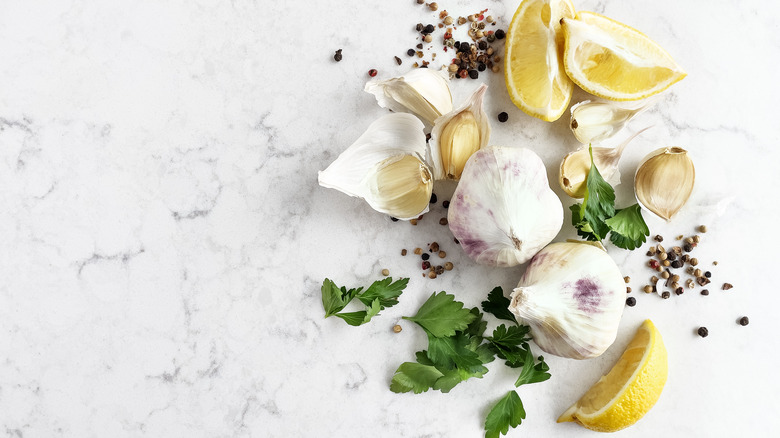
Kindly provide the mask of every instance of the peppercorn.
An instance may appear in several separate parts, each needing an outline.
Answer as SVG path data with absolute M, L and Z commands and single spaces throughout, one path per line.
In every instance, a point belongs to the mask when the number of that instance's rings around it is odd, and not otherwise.
M 678 295 L 682 295 L 684 293 L 684 289 L 682 287 L 678 287 L 675 289 L 675 293 Z
M 446 200 L 444 201 L 443 201 L 442 205 L 446 210 L 449 207 L 450 203 L 450 201 Z
M 446 25 L 451 25 L 453 22 L 454 21 L 452 17 L 451 16 L 447 16 L 446 18 L 445 16 L 444 23 Z
M 503 39 L 506 35 L 505 31 L 502 29 L 500 29 L 495 32 L 495 37 L 498 39 Z
M 722 287 L 722 290 L 728 290 L 734 287 L 733 286 L 733 285 L 729 283 L 724 283 Z
M 439 245 L 437 242 L 433 242 L 429 247 L 431 252 L 438 252 L 439 250 Z
M 659 262 L 657 260 L 651 259 L 648 264 L 649 264 L 650 267 L 654 269 L 659 268 L 660 266 Z
M 707 228 L 706 225 L 700 225 L 699 227 L 699 231 L 702 233 L 706 233 L 707 232 Z
M 683 246 L 683 250 L 686 252 L 691 252 L 693 248 L 694 247 L 690 244 L 686 244 Z
M 698 277 L 696 280 L 697 283 L 701 286 L 705 286 L 705 285 L 710 283 L 710 280 L 705 277 Z
M 661 295 L 662 298 L 665 299 L 671 298 L 670 297 L 670 292 L 666 291 L 664 291 Z
M 632 291 L 631 287 L 626 287 L 626 293 L 631 293 Z
M 414 56 L 415 54 L 415 50 L 413 49 L 408 49 L 406 53 L 407 53 L 408 56 Z
M 401 65 L 402 63 L 402 61 L 399 57 L 395 56 L 394 55 L 395 62 L 396 60 L 397 65 Z
M 479 75 L 478 71 L 473 69 L 471 70 L 469 70 L 468 74 L 471 79 L 477 79 Z
M 456 238 L 453 239 L 453 240 L 455 244 L 460 244 L 459 240 Z
M 376 69 L 371 69 L 368 71 L 368 75 L 371 77 L 375 77 L 377 74 L 378 73 Z
M 694 244 L 696 244 L 700 242 L 700 236 L 696 235 L 694 237 L 693 235 L 693 240 Z
M 671 276 L 671 281 L 674 282 L 678 282 L 680 280 L 680 276 L 676 274 L 675 274 Z
M 689 261 L 690 260 L 690 256 L 687 254 L 683 254 L 681 258 L 681 261 L 684 263 Z
M 710 278 L 712 274 L 711 273 L 710 271 L 705 271 L 704 273 L 704 277 L 709 278 Z
M 644 285 L 643 291 L 646 293 L 651 293 L 652 291 L 652 286 L 648 285 L 646 285 L 645 287 Z
M 490 34 L 490 32 L 487 36 L 487 41 L 490 43 L 494 42 L 496 38 L 494 34 Z
M 654 241 L 658 242 L 662 242 L 663 241 L 663 237 L 660 235 L 655 235 L 654 237 Z
M 497 73 L 500 71 L 500 67 L 497 65 L 495 65 L 491 68 L 492 72 Z
M 404 256 L 408 255 L 407 254 L 407 250 L 406 249 L 402 249 L 401 251 L 401 255 Z
M 458 72 L 458 76 L 463 79 L 465 79 L 467 76 L 468 78 L 468 70 L 464 69 L 463 69 Z
M 388 269 L 382 269 L 381 274 L 384 276 L 389 276 L 389 274 L 390 274 Z
M 469 53 L 471 49 L 470 48 L 470 44 L 466 42 L 464 42 L 460 44 L 458 48 L 459 52 L 464 53 Z
M 422 249 L 418 247 L 419 248 L 415 248 L 414 253 L 414 254 L 418 255 L 422 254 Z
M 658 277 L 654 276 L 653 275 L 650 279 L 651 284 L 657 284 L 658 280 L 659 280 Z
M 685 238 L 685 243 L 693 245 L 694 241 L 692 237 L 689 237 Z
M 452 270 L 454 266 L 453 265 L 451 262 L 446 262 L 444 265 L 444 269 L 448 271 Z
M 339 49 L 335 52 L 334 56 L 334 60 L 339 63 L 342 59 L 342 50 L 344 49 Z
M 416 31 L 421 32 L 423 31 L 425 27 L 422 23 L 418 23 L 415 27 Z
M 690 266 L 686 269 L 686 273 L 689 275 L 693 275 L 694 272 L 694 268 L 691 266 Z
M 702 337 L 703 338 L 708 336 L 708 329 L 705 327 L 699 327 L 697 331 L 698 335 Z
M 670 250 L 667 254 L 667 258 L 670 262 L 676 260 L 677 258 L 677 254 L 673 251 L 675 250 Z
M 421 49 L 423 48 L 423 44 L 422 43 L 418 43 L 416 46 L 417 49 Z M 420 53 L 422 52 L 417 52 Z
M 663 252 L 661 252 L 658 257 L 660 260 L 665 261 L 668 257 L 667 253 Z
M 738 323 L 742 326 L 747 326 L 749 323 L 749 318 L 746 316 L 742 316 L 738 321 Z
M 423 4 L 425 1 L 426 0 L 417 0 L 417 4 Z
M 422 265 L 422 269 L 425 270 L 429 269 L 431 266 L 430 262 L 426 261 L 423 261 L 421 267 Z
M 661 264 L 665 267 L 669 267 L 670 265 L 670 261 L 668 260 L 663 260 Z
M 444 267 L 439 265 L 434 268 L 434 273 L 435 271 L 437 275 L 439 275 L 443 274 L 445 270 Z
M 499 113 L 498 118 L 499 122 L 503 123 L 507 121 L 508 119 L 508 113 L 504 112 L 500 112 L 502 113 Z
M 709 293 L 708 289 L 702 289 L 700 293 L 700 294 L 705 296 L 709 295 Z
M 695 269 L 694 274 L 695 277 L 702 277 L 703 273 L 701 269 Z
M 449 72 L 454 73 L 458 71 L 458 65 L 453 63 L 454 64 L 450 64 L 448 67 Z
M 433 279 L 434 279 L 438 276 L 437 275 L 435 271 L 430 271 L 428 274 L 428 278 Z
M 475 22 L 477 18 L 476 17 L 476 16 L 472 14 L 467 17 L 468 21 L 473 22 Z
M 412 219 L 408 222 L 410 222 L 410 224 L 416 226 L 418 221 L 417 219 Z
M 489 23 L 493 23 L 494 19 L 492 16 L 489 15 L 486 17 L 486 21 Z
M 459 17 L 457 21 L 458 24 L 461 25 L 465 24 L 467 20 L 467 19 L 463 17 Z
M 665 271 L 661 273 L 661 277 L 665 279 L 667 279 L 671 276 L 670 275 L 669 271 Z
M 634 297 L 630 297 L 626 299 L 626 304 L 630 307 L 632 307 L 636 305 L 636 300 Z
M 426 43 L 428 43 L 432 42 L 432 37 L 429 33 L 428 35 L 425 35 L 423 39 Z
M 661 245 L 660 244 L 656 247 L 656 251 L 658 254 L 663 253 L 665 252 L 665 248 Z
M 396 324 L 397 325 L 394 325 L 392 330 L 393 330 L 394 333 L 400 333 L 402 331 L 402 327 L 401 326 Z
M 440 225 L 447 225 L 448 223 L 448 222 L 447 218 L 441 218 L 439 222 Z
M 624 278 L 624 282 L 626 283 L 630 283 L 630 279 L 631 280 L 629 276 L 625 276 Z
M 438 9 L 438 4 L 435 2 L 433 2 L 428 5 L 428 6 L 430 10 L 435 11 Z
M 429 24 L 425 26 L 421 33 L 422 33 L 425 35 L 429 34 L 433 32 L 434 32 L 435 28 L 432 24 Z
M 686 282 L 686 287 L 690 289 L 692 289 L 695 285 L 693 280 L 692 279 L 688 279 Z
M 391 221 L 395 222 L 399 221 L 399 219 L 395 217 L 391 217 L 391 219 L 390 217 Z
M 693 266 L 694 266 L 698 265 L 698 261 L 697 258 L 691 258 L 689 261 L 689 263 Z
M 477 70 L 480 72 L 485 71 L 487 67 L 486 66 L 484 63 L 479 63 L 477 67 Z
M 423 253 L 421 256 L 422 260 L 429 260 L 430 256 L 428 253 Z

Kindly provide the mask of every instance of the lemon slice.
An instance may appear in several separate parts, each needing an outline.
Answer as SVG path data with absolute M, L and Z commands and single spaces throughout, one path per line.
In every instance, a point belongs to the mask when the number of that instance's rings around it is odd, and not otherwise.
M 650 320 L 646 320 L 640 327 L 615 366 L 592 387 L 573 405 L 558 418 L 557 422 L 576 422 L 589 429 L 604 432 L 614 432 L 633 425 L 649 411 L 659 398 L 668 376 L 667 353 L 661 335 Z
M 562 27 L 565 37 L 564 65 L 567 75 L 579 86 L 587 92 L 606 99 L 623 101 L 641 99 L 659 93 L 686 76 L 683 70 L 664 49 L 640 32 L 628 26 L 595 13 L 582 11 L 578 13 L 576 19 L 564 18 Z
M 508 92 L 514 104 L 528 114 L 546 121 L 553 121 L 558 119 L 566 109 L 571 98 L 573 86 L 564 69 L 563 58 L 564 39 L 560 24 L 561 18 L 574 18 L 575 10 L 570 0 L 523 0 L 518 8 L 508 28 L 505 53 L 505 79 Z

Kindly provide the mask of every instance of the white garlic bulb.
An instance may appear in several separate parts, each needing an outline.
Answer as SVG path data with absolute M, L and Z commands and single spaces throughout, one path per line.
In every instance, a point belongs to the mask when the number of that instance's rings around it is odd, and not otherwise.
M 365 86 L 365 91 L 374 95 L 379 105 L 395 112 L 410 112 L 421 118 L 430 128 L 437 118 L 452 111 L 453 105 L 452 97 L 448 83 L 448 74 L 430 69 L 415 69 L 400 77 L 383 80 L 368 81 Z
M 535 255 L 511 296 L 510 310 L 521 322 L 530 326 L 533 340 L 544 352 L 568 358 L 583 359 L 599 356 L 614 342 L 625 304 L 625 283 L 617 265 L 604 250 L 584 242 L 560 242 L 551 244 Z
M 488 86 L 482 83 L 474 92 L 463 106 L 437 119 L 432 130 L 430 142 L 431 162 L 436 180 L 446 179 L 459 180 L 466 163 L 473 153 L 487 145 L 491 131 L 489 119 L 483 108 L 483 98 Z
M 539 157 L 529 149 L 492 146 L 478 151 L 466 163 L 464 172 L 451 200 L 448 212 L 448 220 L 450 229 L 467 255 L 477 262 L 483 264 L 508 267 L 524 263 L 557 235 L 563 223 L 563 207 L 558 197 L 549 186 L 545 166 Z
M 318 182 L 321 186 L 338 190 L 349 195 L 365 199 L 373 209 L 400 219 L 411 219 L 427 212 L 433 186 L 433 180 L 431 172 L 423 158 L 426 152 L 426 145 L 423 123 L 411 114 L 395 113 L 383 116 L 370 125 L 366 132 L 346 150 L 324 171 L 319 172 Z
M 571 107 L 570 128 L 578 141 L 584 144 L 598 143 L 611 137 L 621 130 L 630 120 L 651 106 L 657 101 L 656 97 L 647 100 L 642 106 L 634 108 L 628 108 L 613 102 L 586 100 Z

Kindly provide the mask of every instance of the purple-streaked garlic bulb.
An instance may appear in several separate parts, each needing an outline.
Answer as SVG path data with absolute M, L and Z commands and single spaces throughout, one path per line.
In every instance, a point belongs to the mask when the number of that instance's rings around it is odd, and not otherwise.
M 563 207 L 558 197 L 549 186 L 545 166 L 539 157 L 529 149 L 492 146 L 478 150 L 471 156 L 466 164 L 458 186 L 453 195 L 448 212 L 449 227 L 469 257 L 481 264 L 508 267 L 515 266 L 526 262 L 557 235 L 563 223 Z
M 519 321 L 530 326 L 533 340 L 545 352 L 559 356 L 576 359 L 585 359 L 599 356 L 614 342 L 625 304 L 625 282 L 616 264 L 603 248 L 588 242 L 560 242 L 549 245 L 535 255 L 511 296 L 510 310 Z

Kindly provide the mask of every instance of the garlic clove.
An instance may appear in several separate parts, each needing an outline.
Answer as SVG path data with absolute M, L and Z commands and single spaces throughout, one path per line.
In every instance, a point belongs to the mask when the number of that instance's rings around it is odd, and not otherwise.
M 636 172 L 634 184 L 636 197 L 640 205 L 647 210 L 668 221 L 682 208 L 689 198 L 693 190 L 695 179 L 695 170 L 692 160 L 685 149 L 678 147 L 667 147 L 655 150 L 646 156 L 641 162 Z
M 524 263 L 556 236 L 563 222 L 563 207 L 557 195 L 550 189 L 544 164 L 536 154 L 529 149 L 492 146 L 478 151 L 468 160 L 461 179 L 451 199 L 448 211 L 448 221 L 450 229 L 468 256 L 480 264 L 509 267 Z
M 509 309 L 519 321 L 530 326 L 534 342 L 545 352 L 568 358 L 585 359 L 599 356 L 614 342 L 625 304 L 625 283 L 618 267 L 606 251 L 585 242 L 561 242 L 548 245 L 533 257 L 519 283 L 512 293 Z
M 633 118 L 656 103 L 659 97 L 655 96 L 646 100 L 640 107 L 628 108 L 614 102 L 596 101 L 586 100 L 571 107 L 570 128 L 578 141 L 584 144 L 598 143 L 615 135 Z
M 390 109 L 395 112 L 410 112 L 418 116 L 430 127 L 437 118 L 452 111 L 453 105 L 452 98 L 448 83 L 448 74 L 430 69 L 415 69 L 402 76 L 385 80 L 368 81 L 365 86 L 365 91 L 374 95 L 378 103 L 382 107 Z
M 319 173 L 318 180 L 321 186 L 338 190 L 348 195 L 365 199 L 371 207 L 380 212 L 405 220 L 414 218 L 428 211 L 428 206 L 433 186 L 433 178 L 430 170 L 423 159 L 426 152 L 426 145 L 422 122 L 413 115 L 402 113 L 387 114 L 372 123 L 364 133 L 327 168 Z
M 431 135 L 430 144 L 431 162 L 436 180 L 446 179 L 459 180 L 467 161 L 473 153 L 487 145 L 491 131 L 489 119 L 483 108 L 483 100 L 487 85 L 481 84 L 470 97 L 463 106 L 439 118 L 435 122 Z
M 567 154 L 561 162 L 559 174 L 559 184 L 566 194 L 575 199 L 583 198 L 585 194 L 587 177 L 591 167 L 590 155 L 588 146 L 584 146 L 574 152 Z M 627 145 L 641 133 L 653 126 L 649 126 L 639 131 L 627 139 L 616 148 L 593 147 L 593 161 L 605 181 L 614 187 L 620 184 L 620 173 L 618 167 L 619 161 Z

